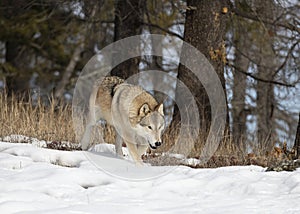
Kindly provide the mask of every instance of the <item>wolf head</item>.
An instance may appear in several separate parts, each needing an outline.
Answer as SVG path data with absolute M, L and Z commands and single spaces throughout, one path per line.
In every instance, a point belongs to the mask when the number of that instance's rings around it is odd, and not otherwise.
M 145 103 L 140 107 L 139 111 L 139 115 L 141 119 L 137 125 L 137 134 L 142 137 L 146 139 L 151 149 L 155 149 L 160 146 L 161 146 L 162 142 L 161 138 L 163 131 L 165 127 L 165 120 L 163 110 L 163 104 L 160 104 L 155 107 L 154 111 L 152 111 L 147 103 Z

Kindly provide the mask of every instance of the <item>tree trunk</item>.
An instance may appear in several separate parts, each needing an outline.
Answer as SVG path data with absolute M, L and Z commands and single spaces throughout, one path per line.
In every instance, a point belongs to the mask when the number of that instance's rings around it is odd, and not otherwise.
M 257 96 L 256 104 L 257 104 L 256 110 L 257 122 L 257 139 L 260 146 L 262 150 L 266 152 L 272 150 L 275 142 L 274 117 L 274 108 L 275 104 L 274 91 L 274 85 L 270 83 L 266 83 L 258 81 L 256 86 Z M 256 58 L 257 68 L 257 77 L 261 79 L 269 80 L 273 80 L 274 74 L 274 69 L 271 68 L 276 67 L 276 56 L 273 49 L 273 39 L 268 32 L 272 30 L 272 26 L 266 25 L 260 22 L 256 32 L 256 39 L 253 44 L 257 46 Z M 272 0 L 265 1 L 263 5 L 259 0 L 255 0 L 255 9 L 257 14 L 265 19 L 274 20 L 275 6 Z
M 264 151 L 270 151 L 274 145 L 274 129 L 273 125 L 274 119 L 273 115 L 274 109 L 274 85 L 269 83 L 264 83 L 260 81 L 258 81 L 256 91 L 257 89 L 257 101 L 256 99 L 257 107 L 257 138 L 259 143 L 261 147 Z M 268 72 L 268 71 L 264 69 L 265 70 L 259 70 L 259 77 L 265 79 L 269 78 L 266 76 L 271 76 L 273 72 Z
M 247 116 L 245 108 L 246 108 L 245 104 L 246 90 L 246 80 L 247 76 L 237 70 L 240 69 L 246 72 L 247 72 L 249 63 L 249 60 L 245 57 L 239 53 L 237 53 L 235 57 L 234 63 L 236 67 L 234 72 L 233 73 L 233 95 L 231 105 L 232 103 L 232 133 L 233 139 L 235 144 L 238 145 L 242 146 L 244 143 L 246 131 L 246 118 Z M 245 45 L 238 42 L 236 42 L 236 46 L 243 49 L 242 45 Z
M 100 9 L 103 5 L 103 1 L 99 0 L 95 1 L 96 2 L 86 0 L 85 3 L 84 11 L 86 16 L 89 21 L 85 26 L 83 30 L 83 34 L 82 34 L 80 39 L 72 54 L 69 62 L 64 72 L 61 80 L 58 84 L 55 90 L 55 95 L 54 93 L 55 98 L 61 98 L 65 90 L 65 88 L 69 82 L 70 78 L 72 75 L 78 62 L 82 59 L 81 54 L 85 51 L 86 58 L 89 54 L 91 58 L 93 54 L 93 50 L 96 43 L 95 40 L 95 33 L 93 32 L 95 27 L 93 21 L 99 14 Z
M 141 34 L 142 27 L 141 21 L 143 17 L 142 12 L 143 2 L 139 0 L 116 0 L 115 13 L 115 28 L 114 41 L 116 41 L 128 37 Z M 134 58 L 126 61 L 118 65 L 111 71 L 111 75 L 119 76 L 120 77 L 126 79 L 132 75 L 138 73 L 139 69 L 139 62 L 140 62 L 139 58 Z M 121 54 L 122 52 L 115 54 Z M 122 53 L 125 54 L 127 53 Z
M 152 55 L 150 60 L 151 62 L 149 65 L 148 70 L 154 70 L 163 71 L 163 62 L 162 57 L 156 55 Z M 162 82 L 157 82 L 157 78 L 149 73 L 150 75 L 150 76 L 147 81 L 151 81 L 152 85 L 155 85 L 162 89 L 166 83 L 167 82 L 161 81 Z M 154 91 L 153 94 L 156 99 L 159 103 L 163 102 L 166 97 L 166 95 L 157 91 Z M 155 53 L 160 53 L 162 56 L 163 52 L 163 46 L 161 45 L 152 45 L 152 47 Z M 149 27 L 149 30 L 151 34 L 160 34 L 163 33 L 159 30 L 153 27 Z M 162 43 L 163 43 L 163 41 L 159 41 Z
M 30 86 L 29 84 L 31 76 L 31 72 L 28 72 L 27 68 L 28 64 L 26 65 L 23 63 L 26 56 L 23 55 L 19 44 L 12 42 L 7 41 L 6 44 L 6 52 L 5 59 L 6 63 L 8 63 L 16 70 L 12 71 L 10 69 L 10 75 L 7 76 L 5 81 L 9 97 L 12 93 L 20 94 L 24 94 L 25 97 L 25 92 L 28 92 Z
M 250 60 L 244 55 L 248 55 L 249 50 L 252 44 L 249 38 L 249 32 L 246 26 L 250 25 L 249 21 L 242 18 L 238 17 L 233 21 L 233 42 L 235 46 L 235 58 L 233 62 L 234 64 L 233 76 L 232 97 L 231 106 L 232 104 L 232 132 L 231 134 L 233 138 L 235 145 L 244 147 L 246 138 L 246 120 L 247 116 L 246 107 L 246 100 L 247 76 L 243 72 L 248 72 Z M 240 9 L 243 9 L 238 0 L 236 7 Z
M 295 141 L 294 145 L 294 149 L 296 153 L 295 158 L 298 159 L 300 158 L 300 114 L 299 112 L 299 117 L 298 124 L 297 128 Z
M 55 91 L 54 96 L 56 98 L 61 98 L 64 93 L 66 85 L 67 85 L 71 76 L 74 71 L 77 64 L 80 59 L 80 54 L 83 52 L 84 48 L 84 44 L 85 43 L 81 42 L 80 43 L 75 49 L 67 66 L 61 80 L 58 84 Z
M 197 48 L 210 62 L 213 66 L 218 75 L 224 90 L 225 90 L 224 67 L 225 59 L 219 56 L 225 54 L 224 43 L 224 38 L 226 31 L 227 14 L 221 12 L 224 7 L 228 8 L 227 1 L 213 0 L 209 1 L 187 0 L 187 8 L 184 37 L 185 42 L 186 42 Z M 211 109 L 209 99 L 205 90 L 201 83 L 198 81 L 197 77 L 184 66 L 180 65 L 178 72 L 178 79 L 182 81 L 190 90 L 196 102 L 199 111 L 200 119 L 200 128 L 203 132 L 201 138 L 205 142 L 211 123 Z M 180 121 L 180 114 L 176 105 L 174 109 L 173 120 L 170 127 L 171 129 L 177 126 Z M 176 92 L 176 97 L 180 97 L 180 92 L 177 87 Z M 222 53 L 216 57 L 212 54 L 217 52 Z M 189 54 L 185 53 L 182 49 L 182 56 Z

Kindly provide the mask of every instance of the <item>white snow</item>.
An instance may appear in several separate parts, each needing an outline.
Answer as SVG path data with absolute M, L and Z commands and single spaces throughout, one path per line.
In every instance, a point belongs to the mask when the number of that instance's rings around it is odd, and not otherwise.
M 244 166 L 226 167 L 214 169 L 194 169 L 182 166 L 176 167 L 155 167 L 151 166 L 137 167 L 128 160 L 118 158 L 111 152 L 115 149 L 110 145 L 104 145 L 96 150 L 88 153 L 80 151 L 60 151 L 41 148 L 37 145 L 18 143 L 8 143 L 0 142 L 0 214 L 15 213 L 28 213 L 32 214 L 49 213 L 128 213 L 132 214 L 151 213 L 171 214 L 194 213 L 231 213 L 300 213 L 300 171 L 288 172 L 265 172 L 264 168 L 256 166 Z

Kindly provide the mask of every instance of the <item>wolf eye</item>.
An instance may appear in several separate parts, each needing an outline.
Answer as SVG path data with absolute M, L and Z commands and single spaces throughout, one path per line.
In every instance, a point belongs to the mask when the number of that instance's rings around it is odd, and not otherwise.
M 152 130 L 152 127 L 150 126 L 148 126 L 148 129 Z

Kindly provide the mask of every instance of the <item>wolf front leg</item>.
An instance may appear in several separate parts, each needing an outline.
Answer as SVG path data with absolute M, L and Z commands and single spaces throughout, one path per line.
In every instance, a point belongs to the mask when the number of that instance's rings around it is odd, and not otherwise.
M 139 156 L 140 157 L 145 154 L 149 146 L 144 144 L 137 144 L 137 149 Z
M 140 166 L 144 165 L 144 164 L 141 158 L 141 155 L 140 155 L 136 144 L 127 142 L 125 141 L 127 147 L 130 155 L 134 161 L 135 161 L 136 165 L 140 165 Z

